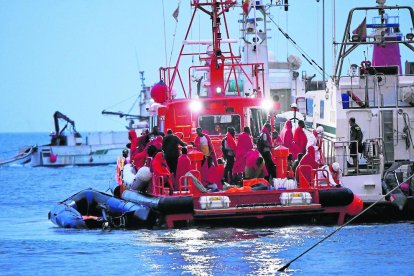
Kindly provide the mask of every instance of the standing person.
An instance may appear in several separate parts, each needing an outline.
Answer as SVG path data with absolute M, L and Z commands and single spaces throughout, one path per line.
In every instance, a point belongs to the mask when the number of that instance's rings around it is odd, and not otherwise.
M 208 181 L 208 174 L 213 171 L 214 168 L 210 168 L 217 166 L 217 161 L 215 152 L 214 147 L 210 138 L 207 134 L 203 133 L 203 129 L 199 126 L 196 130 L 197 135 L 193 143 L 192 143 L 197 149 L 203 153 L 203 159 L 201 163 L 201 178 L 203 184 L 206 185 Z
M 178 157 L 176 174 L 175 175 L 175 182 L 174 189 L 177 190 L 178 190 L 179 186 L 179 179 L 191 170 L 191 161 L 187 154 L 188 152 L 187 148 L 185 147 L 184 146 L 181 150 L 181 152 L 182 154 Z
M 236 178 L 239 179 L 243 173 L 244 171 L 246 160 L 246 156 L 249 151 L 253 149 L 253 141 L 252 139 L 250 127 L 246 126 L 243 131 L 238 137 L 236 149 L 235 162 L 233 168 L 233 175 L 236 175 Z
M 146 130 L 142 132 L 141 136 L 138 137 L 138 152 L 146 151 L 145 150 L 145 149 L 149 141 L 149 132 L 150 131 Z
M 162 142 L 162 150 L 163 150 L 166 161 L 169 167 L 171 172 L 175 175 L 176 174 L 177 166 L 178 159 L 180 154 L 179 151 L 179 144 L 183 147 L 187 146 L 187 144 L 183 142 L 180 138 L 173 134 L 173 131 L 170 129 L 168 129 L 167 134 L 163 139 Z
M 297 148 L 297 152 L 293 151 L 292 154 L 295 159 L 297 158 L 297 154 L 301 152 L 304 153 L 306 152 L 306 149 L 308 141 L 306 134 L 304 132 L 305 124 L 303 120 L 299 120 L 298 125 L 298 126 L 295 131 L 293 137 L 294 144 L 295 144 Z
M 290 150 L 288 151 L 291 152 L 292 152 L 293 137 L 292 126 L 292 122 L 289 120 L 285 122 L 284 126 L 279 135 L 280 140 L 282 145 Z
M 270 123 L 266 123 L 262 129 L 259 139 L 263 140 L 264 145 L 263 149 L 259 150 L 261 155 L 262 155 L 265 162 L 266 167 L 269 174 L 269 177 L 276 178 L 276 170 L 275 165 L 272 159 L 271 151 L 272 145 L 272 140 L 270 132 L 271 131 L 271 127 Z M 269 180 L 271 179 L 266 179 Z
M 361 128 L 356 123 L 356 121 L 354 117 L 349 118 L 350 130 L 350 145 L 349 147 L 350 151 L 350 155 L 353 161 L 353 164 L 352 164 L 355 168 L 355 170 L 358 170 L 358 153 L 362 153 L 362 146 L 363 134 Z
M 313 133 L 315 137 L 315 143 L 314 145 L 316 150 L 315 157 L 317 161 L 320 165 L 324 165 L 325 163 L 322 149 L 323 145 L 323 132 L 324 130 L 322 126 L 318 126 L 315 131 L 314 129 L 313 132 Z
M 222 139 L 224 140 L 222 142 L 224 145 L 224 147 L 226 155 L 226 163 L 224 173 L 224 181 L 233 184 L 233 175 L 232 173 L 235 160 L 236 145 L 235 138 L 235 129 L 232 127 L 228 127 L 226 137 Z
M 128 134 L 128 138 L 130 141 L 130 154 L 131 160 L 138 152 L 138 138 L 136 133 L 135 130 L 129 130 Z
M 152 132 L 148 134 L 151 136 L 149 137 L 155 138 L 156 136 L 160 136 L 164 137 L 165 136 L 164 132 L 159 131 L 159 130 L 158 126 L 153 126 Z

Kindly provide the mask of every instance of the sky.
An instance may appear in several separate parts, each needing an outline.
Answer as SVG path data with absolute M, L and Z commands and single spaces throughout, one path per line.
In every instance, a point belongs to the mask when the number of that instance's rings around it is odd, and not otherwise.
M 117 117 L 100 115 L 103 109 L 127 112 L 135 101 L 141 88 L 139 71 L 145 71 L 145 83 L 148 87 L 159 81 L 158 69 L 163 66 L 174 64 L 188 25 L 191 13 L 190 0 L 154 0 L 150 1 L 134 0 L 117 1 L 113 0 L 0 0 L 0 132 L 48 132 L 54 129 L 53 112 L 59 111 L 75 121 L 77 130 L 81 132 L 96 131 L 118 131 L 125 130 L 125 121 Z M 341 41 L 348 10 L 362 4 L 369 6 L 375 4 L 375 0 L 290 0 L 288 13 L 279 7 L 271 8 L 271 14 L 275 22 L 296 41 L 299 46 L 322 67 L 322 3 L 325 2 L 325 62 L 328 73 L 332 67 L 333 3 L 336 2 L 336 40 Z M 269 49 L 277 61 L 285 61 L 290 54 L 299 55 L 298 51 L 280 34 L 272 22 L 269 43 Z M 191 33 L 192 38 L 208 38 L 209 24 L 198 23 L 197 31 Z M 232 10 L 228 21 L 236 32 L 234 38 L 238 38 L 240 26 L 236 23 L 241 10 Z M 413 5 L 413 0 L 388 0 L 386 4 Z M 313 74 L 314 69 L 303 61 L 300 70 Z M 177 23 L 172 15 L 179 3 L 180 9 Z

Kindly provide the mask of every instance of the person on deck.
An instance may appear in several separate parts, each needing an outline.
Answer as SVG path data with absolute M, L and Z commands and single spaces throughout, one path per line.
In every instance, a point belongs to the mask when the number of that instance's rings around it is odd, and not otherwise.
M 297 159 L 294 160 L 292 165 L 292 169 L 295 176 L 296 169 L 298 166 L 300 162 L 304 155 L 303 153 L 299 153 Z
M 362 131 L 360 127 L 356 122 L 355 118 L 351 117 L 349 120 L 350 130 L 350 145 L 349 147 L 350 151 L 350 155 L 353 161 L 353 167 L 355 167 L 355 170 L 358 170 L 358 153 L 362 153 L 362 144 L 363 136 Z
M 324 169 L 324 171 L 319 171 L 318 176 L 319 179 L 326 179 L 329 185 L 332 186 L 337 187 L 341 187 L 342 183 L 342 171 L 340 170 L 340 166 L 338 162 L 334 162 L 334 163 L 327 165 L 322 166 L 321 169 Z
M 314 146 L 308 146 L 306 154 L 303 157 L 300 161 L 296 169 L 295 174 L 296 179 L 299 183 L 301 173 L 304 176 L 308 183 L 311 183 L 312 179 L 312 170 L 316 169 L 318 168 L 318 164 L 315 159 L 315 150 Z
M 314 145 L 316 150 L 315 155 L 316 160 L 319 164 L 321 166 L 325 163 L 322 150 L 323 144 L 323 132 L 324 130 L 322 126 L 318 126 L 313 132 L 315 139 Z
M 282 145 L 282 141 L 278 132 L 276 130 L 272 132 L 272 145 L 275 147 L 281 145 Z
M 270 123 L 266 123 L 263 127 L 261 133 L 261 135 L 265 144 L 264 149 L 260 153 L 262 156 L 265 162 L 266 167 L 269 174 L 268 179 L 271 175 L 272 178 L 276 178 L 276 170 L 275 165 L 272 159 L 271 150 L 273 148 L 271 134 L 270 135 L 271 127 Z
M 128 134 L 128 138 L 130 141 L 130 156 L 132 160 L 136 153 L 138 153 L 138 138 L 136 133 L 135 130 L 129 130 Z
M 184 147 L 188 145 L 185 143 L 179 138 L 175 135 L 174 135 L 172 130 L 168 128 L 167 135 L 163 138 L 162 143 L 162 149 L 164 153 L 164 156 L 166 160 L 171 172 L 175 175 L 176 174 L 177 166 L 178 159 L 180 154 L 179 151 L 179 146 L 180 144 L 183 148 Z
M 148 143 L 148 145 L 152 145 L 156 147 L 158 151 L 161 151 L 162 149 L 163 136 L 159 135 L 160 136 L 157 136 Z
M 175 177 L 174 189 L 177 190 L 178 190 L 179 186 L 179 181 L 181 177 L 191 170 L 191 161 L 187 154 L 188 152 L 187 148 L 185 147 L 184 146 L 181 150 L 181 152 L 182 154 L 178 157 L 177 166 Z
M 306 148 L 308 143 L 308 140 L 306 135 L 304 132 L 305 124 L 303 120 L 299 120 L 298 125 L 293 136 L 294 145 L 295 144 L 297 148 L 296 151 L 292 151 L 293 158 L 297 159 L 297 154 L 301 152 L 304 153 L 306 152 Z
M 265 162 L 259 151 L 256 149 L 251 149 L 250 151 L 246 153 L 245 170 L 244 168 L 245 179 L 259 178 L 263 178 L 268 176 L 268 172 L 266 167 Z
M 235 162 L 233 168 L 233 174 L 237 179 L 241 179 L 241 177 L 244 171 L 245 167 L 246 160 L 246 156 L 249 151 L 253 149 L 253 141 L 252 139 L 250 127 L 246 126 L 247 127 L 244 127 L 243 131 L 238 137 L 236 149 Z
M 210 138 L 207 134 L 203 133 L 203 129 L 199 126 L 196 130 L 197 135 L 195 139 L 192 143 L 196 148 L 203 153 L 203 159 L 201 163 L 201 179 L 203 184 L 206 185 L 207 181 L 208 174 L 214 172 L 215 168 L 211 168 L 217 166 L 217 161 L 215 152 L 214 147 Z
M 162 177 L 164 181 L 164 186 L 165 188 L 169 188 L 169 194 L 172 195 L 174 190 L 173 187 L 173 178 L 166 161 L 162 152 L 158 152 L 152 160 L 150 168 L 154 175 L 154 177 L 158 177 L 162 176 Z
M 282 145 L 290 150 L 288 151 L 291 152 L 292 152 L 293 137 L 292 126 L 292 122 L 289 120 L 285 122 L 284 126 L 279 135 L 280 140 Z
M 158 126 L 154 126 L 151 133 L 149 133 L 149 134 L 151 138 L 156 138 L 154 137 L 160 136 L 164 137 L 165 136 L 164 132 L 159 131 L 159 130 Z
M 148 136 L 149 132 L 150 131 L 146 130 L 142 132 L 141 136 L 138 137 L 138 152 L 146 151 L 145 150 L 145 149 L 150 139 L 149 134 Z
M 224 173 L 224 181 L 233 184 L 233 173 L 232 173 L 235 160 L 235 155 L 237 144 L 236 146 L 235 137 L 235 129 L 232 127 L 228 127 L 226 136 L 223 140 L 226 156 L 226 163 Z

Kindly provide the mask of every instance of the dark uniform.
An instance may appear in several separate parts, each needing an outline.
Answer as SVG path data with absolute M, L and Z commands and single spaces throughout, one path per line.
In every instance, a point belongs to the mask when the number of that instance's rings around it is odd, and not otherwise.
M 350 118 L 349 122 L 350 124 L 350 145 L 349 147 L 350 151 L 350 155 L 353 160 L 353 166 L 357 166 L 358 156 L 358 152 L 361 153 L 362 151 L 362 142 L 363 136 L 361 128 L 356 124 L 355 119 L 356 118 Z
M 184 147 L 188 145 L 187 144 L 183 142 L 180 138 L 173 134 L 168 133 L 163 139 L 162 145 L 162 149 L 164 153 L 164 156 L 169 167 L 172 173 L 175 175 L 177 167 L 177 165 L 179 154 L 179 150 L 178 146 L 180 145 Z

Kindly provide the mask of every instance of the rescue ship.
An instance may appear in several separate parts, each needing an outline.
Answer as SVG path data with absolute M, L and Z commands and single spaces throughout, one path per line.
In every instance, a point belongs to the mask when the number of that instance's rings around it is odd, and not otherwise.
M 349 188 L 363 200 L 366 207 L 377 202 L 372 211 L 363 216 L 367 219 L 382 220 L 414 219 L 414 205 L 412 176 L 414 172 L 413 160 L 414 150 L 412 121 L 414 117 L 414 53 L 414 15 L 413 8 L 409 6 L 387 6 L 384 1 L 377 0 L 377 6 L 353 8 L 349 13 L 342 40 L 335 44 L 339 49 L 334 74 L 328 81 L 324 90 L 306 91 L 306 122 L 308 127 L 315 128 L 320 126 L 324 128 L 324 155 L 328 162 L 338 162 L 343 172 L 343 186 Z M 363 141 L 358 153 L 358 164 L 353 164 L 350 154 L 350 146 L 359 142 L 351 139 L 349 121 L 353 117 L 363 132 Z M 406 51 L 408 59 L 402 64 L 402 51 Z M 389 196 L 385 195 L 395 188 Z M 405 20 L 399 20 L 403 15 Z
M 236 136 L 240 134 L 244 126 L 250 126 L 254 141 L 258 138 L 265 123 L 269 122 L 274 127 L 281 105 L 277 97 L 272 97 L 267 86 L 269 76 L 267 38 L 269 9 L 274 3 L 265 4 L 261 1 L 246 2 L 241 6 L 235 1 L 191 1 L 193 13 L 175 66 L 160 68 L 160 82 L 151 89 L 151 96 L 154 102 L 148 109 L 150 113 L 150 126 L 158 126 L 161 131 L 171 130 L 189 144 L 196 138 L 196 128 L 200 127 L 210 136 L 218 157 L 221 155 L 220 146 L 227 127 L 233 127 L 236 131 Z M 145 206 L 150 206 L 157 216 L 155 223 L 170 228 L 183 224 L 193 224 L 236 223 L 250 221 L 272 223 L 278 223 L 299 221 L 343 224 L 348 216 L 356 216 L 362 209 L 362 201 L 347 188 L 330 186 L 323 181 L 307 181 L 305 177 L 299 177 L 298 183 L 287 179 L 287 159 L 290 151 L 283 147 L 274 148 L 272 152 L 279 180 L 285 181 L 291 185 L 280 184 L 276 187 L 273 183 L 261 178 L 244 180 L 241 186 L 215 192 L 208 191 L 201 183 L 202 173 L 200 169 L 203 156 L 201 152 L 190 146 L 188 155 L 191 160 L 191 170 L 178 180 L 177 187 L 173 192 L 167 184 L 164 175 L 152 174 L 150 169 L 152 158 L 148 158 L 145 166 L 137 169 L 124 157 L 118 159 L 116 178 L 118 185 L 113 193 L 124 200 Z M 242 26 L 243 44 L 242 55 L 237 55 L 232 44 L 238 41 L 230 37 L 226 14 L 231 11 L 235 11 L 241 14 L 240 22 Z M 199 13 L 211 18 L 211 39 L 192 41 L 189 37 L 193 23 Z M 188 56 L 195 56 L 204 64 L 188 66 L 186 72 L 182 71 L 181 61 Z M 184 97 L 178 99 L 175 87 L 178 84 Z M 191 52 L 195 48 L 205 48 L 204 52 Z M 215 125 L 220 125 L 221 131 L 215 132 Z

